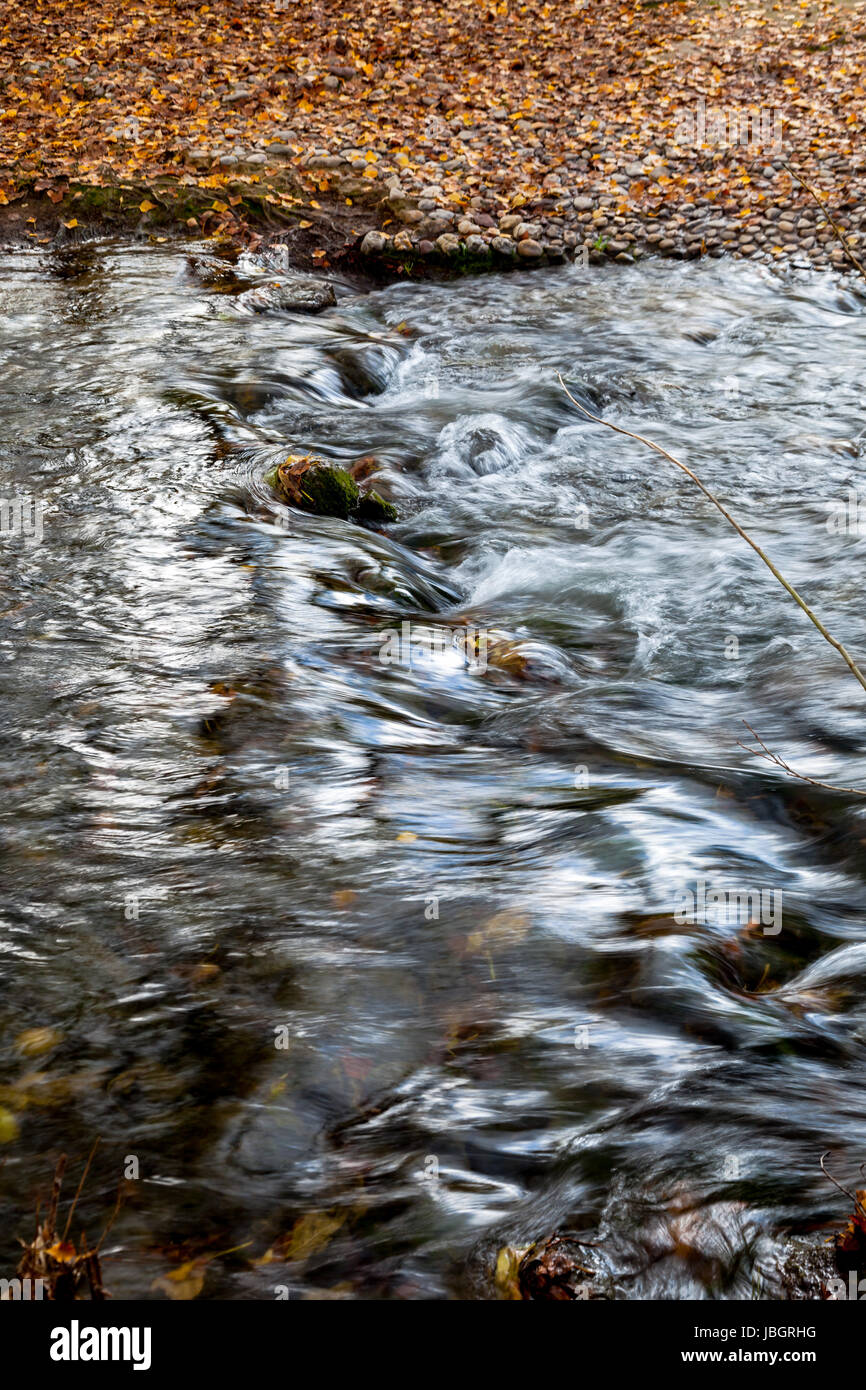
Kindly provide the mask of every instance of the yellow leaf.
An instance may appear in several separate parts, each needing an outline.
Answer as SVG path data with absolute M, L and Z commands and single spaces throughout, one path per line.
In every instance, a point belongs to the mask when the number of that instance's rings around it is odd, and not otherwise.
M 525 1251 L 506 1246 L 498 1251 L 495 1274 L 495 1284 L 502 1298 L 513 1300 L 520 1300 L 522 1296 L 519 1289 L 518 1276 L 520 1262 L 522 1255 Z
M 519 943 L 525 936 L 529 928 L 529 919 L 527 915 L 510 910 L 506 910 L 493 916 L 484 923 L 482 929 L 488 945 L 499 947 L 507 947 Z
M 13 1113 L 0 1105 L 0 1143 L 7 1143 L 12 1142 L 18 1138 L 20 1130 L 18 1122 Z
M 397 842 L 411 842 L 417 840 L 417 835 L 412 832 L 405 831 L 398 834 L 397 838 Z
M 46 1253 L 59 1263 L 75 1263 L 78 1257 L 78 1253 L 74 1245 L 70 1242 L 60 1240 L 48 1248 Z
M 57 1030 L 49 1027 L 26 1030 L 17 1036 L 15 1046 L 18 1051 L 25 1056 L 35 1057 L 51 1050 L 62 1040 L 62 1034 Z
M 155 204 L 146 198 L 139 206 L 139 210 L 143 213 L 146 213 L 154 208 Z
M 339 1211 L 335 1213 L 309 1213 L 298 1220 L 293 1227 L 286 1246 L 286 1258 L 304 1260 L 328 1243 L 333 1235 L 345 1223 L 347 1212 Z
M 153 1281 L 151 1288 L 163 1292 L 171 1299 L 187 1301 L 197 1298 L 203 1287 L 206 1272 L 207 1258 L 187 1262 Z
M 222 213 L 228 211 L 228 204 L 220 200 L 215 200 L 212 204 L 212 210 Z
M 72 229 L 78 226 L 78 221 L 74 218 L 62 224 L 68 229 Z

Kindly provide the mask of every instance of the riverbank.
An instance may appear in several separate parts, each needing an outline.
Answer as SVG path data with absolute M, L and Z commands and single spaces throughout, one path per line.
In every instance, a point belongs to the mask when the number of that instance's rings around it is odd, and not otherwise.
M 133 4 L 118 15 L 106 0 L 84 5 L 12 2 L 0 47 L 0 239 L 8 245 L 122 231 L 146 237 L 221 234 L 248 241 L 277 230 L 302 268 L 361 261 L 390 275 L 564 262 L 633 261 L 652 253 L 681 259 L 723 255 L 844 267 L 846 253 L 798 173 L 830 211 L 855 252 L 866 232 L 866 168 L 861 78 L 866 62 L 866 7 L 821 1 L 807 7 L 652 3 L 614 10 L 594 0 L 483 6 L 460 0 L 446 14 L 418 12 L 399 0 L 347 19 L 336 3 L 262 11 L 246 1 L 164 9 Z

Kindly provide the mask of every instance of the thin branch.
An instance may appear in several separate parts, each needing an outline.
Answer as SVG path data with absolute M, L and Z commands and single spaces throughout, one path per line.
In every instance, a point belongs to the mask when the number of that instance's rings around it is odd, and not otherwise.
M 566 386 L 561 374 L 557 374 L 565 393 L 584 415 L 614 431 L 644 444 L 665 458 L 689 477 L 736 531 L 758 555 L 777 580 L 791 596 L 829 644 L 841 655 L 862 688 L 866 691 L 866 679 L 844 646 L 831 635 L 808 604 L 781 573 L 762 549 L 749 535 L 691 469 L 655 442 L 643 436 L 620 427 L 592 413 L 575 398 Z
M 97 1148 L 100 1142 L 100 1138 L 98 1136 L 93 1145 L 87 1161 L 67 1217 L 67 1220 L 62 1239 L 65 1243 L 68 1234 L 75 1209 Z
M 827 1150 L 822 1156 L 820 1160 L 820 1165 L 823 1173 L 836 1187 L 854 1203 L 855 1207 L 866 1216 L 866 1212 L 857 1197 L 846 1188 L 841 1185 L 826 1169 L 824 1165 L 824 1161 L 831 1151 Z
M 95 1248 L 94 1253 L 98 1254 L 114 1223 L 122 1204 L 123 1193 L 122 1184 L 119 1183 L 117 1197 L 114 1209 L 110 1218 Z
M 748 722 L 743 720 L 745 726 L 763 751 L 751 748 L 740 740 L 737 741 L 739 746 L 753 756 L 762 758 L 782 769 L 793 777 L 816 787 L 842 793 L 848 793 L 866 797 L 866 791 L 855 787 L 841 786 L 812 778 L 796 771 L 778 755 L 772 752 Z
M 53 1239 L 56 1229 L 56 1221 L 60 1195 L 67 1159 L 66 1154 L 61 1154 L 56 1166 L 48 1212 L 44 1228 L 49 1238 Z
M 783 161 L 783 166 L 787 171 L 810 195 L 821 209 L 827 222 L 833 231 L 843 250 L 848 258 L 862 276 L 866 280 L 866 270 L 860 261 L 851 250 L 843 233 L 830 216 L 825 203 L 821 200 L 817 193 L 796 171 Z

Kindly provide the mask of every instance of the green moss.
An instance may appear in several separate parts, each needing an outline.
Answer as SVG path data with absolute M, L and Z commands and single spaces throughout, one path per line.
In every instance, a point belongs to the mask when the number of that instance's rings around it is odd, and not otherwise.
M 363 523 L 383 523 L 397 520 L 398 515 L 397 508 L 391 503 L 382 498 L 376 491 L 371 490 L 361 494 L 356 510 L 356 519 Z
M 320 460 L 299 459 L 294 457 L 268 474 L 266 480 L 288 504 L 319 515 L 327 515 L 348 519 L 357 506 L 360 495 L 357 485 L 350 475 L 343 469 Z
M 265 480 L 285 503 L 318 515 L 329 516 L 371 524 L 397 520 L 397 509 L 374 491 L 361 492 L 356 482 L 346 470 L 319 459 L 311 459 L 307 456 L 290 456 L 288 460 L 266 474 Z
M 357 506 L 360 494 L 356 483 L 344 469 L 328 465 L 314 465 L 305 473 L 301 482 L 301 496 L 309 501 L 310 509 L 321 515 L 331 515 L 347 519 Z

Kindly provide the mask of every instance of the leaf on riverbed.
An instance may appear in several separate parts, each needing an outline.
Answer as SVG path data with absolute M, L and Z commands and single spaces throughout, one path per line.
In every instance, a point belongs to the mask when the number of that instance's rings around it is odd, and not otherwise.
M 296 1221 L 284 1245 L 284 1257 L 288 1260 L 304 1260 L 329 1243 L 332 1237 L 347 1219 L 347 1212 L 338 1210 L 333 1212 L 309 1213 Z
M 508 949 L 519 944 L 525 937 L 529 929 L 529 915 L 508 909 L 494 915 L 483 924 L 480 930 L 473 933 L 467 938 L 467 942 L 472 950 Z
M 197 984 L 210 983 L 218 979 L 221 973 L 220 968 L 216 963 L 201 963 L 196 966 L 192 972 L 192 981 Z
M 518 1275 L 520 1262 L 526 1250 L 505 1246 L 500 1249 L 497 1256 L 495 1275 L 495 1284 L 501 1298 L 508 1300 L 522 1300 L 518 1280 Z
M 188 1261 L 177 1268 L 155 1279 L 151 1286 L 152 1290 L 163 1292 L 172 1300 L 181 1301 L 189 1301 L 197 1298 L 203 1288 L 206 1272 L 206 1267 L 212 1257 L 205 1257 Z
M 29 1057 L 39 1056 L 55 1048 L 62 1040 L 63 1035 L 57 1029 L 47 1027 L 26 1030 L 19 1034 L 15 1043 L 16 1050 L 23 1055 Z
M 43 1108 L 58 1107 L 69 1103 L 77 1096 L 96 1089 L 104 1084 L 106 1068 L 100 1067 L 71 1076 L 53 1075 L 45 1071 L 35 1071 L 26 1073 L 8 1085 L 0 1086 L 0 1104 L 6 1103 L 16 1111 L 30 1107 Z
M 520 648 L 519 644 L 511 640 L 492 637 L 488 639 L 486 654 L 486 661 L 487 665 L 503 671 L 511 675 L 521 676 L 526 673 L 528 664 L 526 657 Z M 480 653 L 472 653 L 469 659 L 478 660 Z
M 17 1120 L 13 1113 L 0 1105 L 0 1143 L 7 1143 L 14 1142 L 18 1137 L 20 1132 L 20 1128 Z

